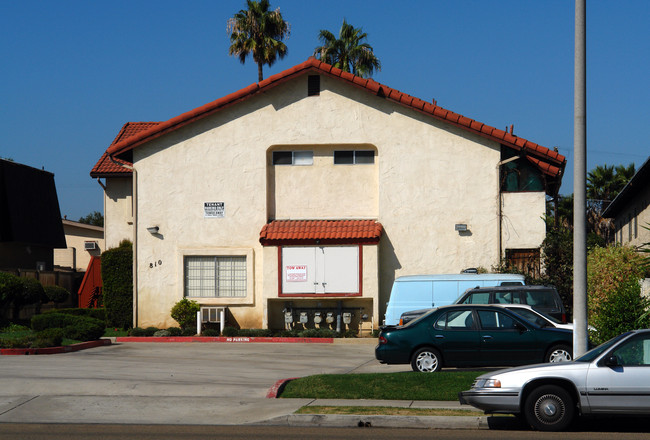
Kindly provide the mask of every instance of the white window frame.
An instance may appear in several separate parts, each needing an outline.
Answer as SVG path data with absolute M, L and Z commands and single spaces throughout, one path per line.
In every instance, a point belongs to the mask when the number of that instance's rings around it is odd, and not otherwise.
M 333 155 L 333 161 L 334 165 L 375 165 L 375 151 L 371 149 L 365 149 L 347 150 L 334 150 Z M 339 152 L 352 152 L 352 163 L 336 163 L 336 154 Z M 372 152 L 372 162 L 363 162 L 359 163 L 357 160 L 357 152 Z
M 250 248 L 207 248 L 203 249 L 179 249 L 177 264 L 178 269 L 179 289 L 179 297 L 197 301 L 201 306 L 222 305 L 251 305 L 254 301 L 254 287 L 255 283 L 254 274 L 254 251 Z M 246 267 L 246 296 L 215 296 L 207 297 L 185 296 L 185 257 L 232 257 L 234 256 L 245 257 Z

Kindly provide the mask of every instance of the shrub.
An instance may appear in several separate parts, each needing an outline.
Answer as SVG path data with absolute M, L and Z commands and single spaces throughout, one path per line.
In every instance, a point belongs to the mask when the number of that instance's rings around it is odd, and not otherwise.
M 64 314 L 51 313 L 32 316 L 31 324 L 33 331 L 40 332 L 49 329 L 63 329 L 64 337 L 71 339 L 83 341 L 94 340 L 98 339 L 104 334 L 105 326 L 103 321 L 89 317 Z
M 271 330 L 265 329 L 241 329 L 237 331 L 237 336 L 250 337 L 267 337 L 271 336 L 273 332 Z
M 170 332 L 168 330 L 164 329 L 160 330 L 158 330 L 152 335 L 155 337 L 164 337 L 171 336 Z
M 134 327 L 136 328 L 131 328 L 128 333 L 129 336 L 137 337 L 146 336 L 146 331 L 145 329 L 138 327 Z
M 632 248 L 627 246 L 612 246 L 605 248 L 596 248 L 588 253 L 588 284 L 590 317 L 593 310 L 599 307 L 601 302 L 607 299 L 610 294 L 617 291 L 619 285 L 628 281 L 631 276 L 640 281 L 644 274 L 642 257 Z
M 106 322 L 106 310 L 103 308 L 66 308 L 64 309 L 53 309 L 44 311 L 43 314 L 48 314 L 55 313 L 72 315 L 77 316 L 86 316 L 101 320 Z
M 171 317 L 178 322 L 181 328 L 185 329 L 196 325 L 196 316 L 200 309 L 200 305 L 195 301 L 184 298 L 174 305 L 171 310 Z
M 182 330 L 178 327 L 171 327 L 166 330 L 168 331 L 170 336 L 181 336 L 182 334 Z
M 306 338 L 330 338 L 337 337 L 337 333 L 331 329 L 323 328 L 314 329 L 309 329 L 302 331 L 299 335 Z
M 602 300 L 598 304 L 593 310 L 593 318 L 590 323 L 598 330 L 594 337 L 594 342 L 598 344 L 602 343 L 624 332 L 639 328 L 648 328 L 650 325 L 650 316 L 646 311 L 650 303 L 648 299 L 641 296 L 641 291 L 639 280 L 634 275 L 619 284 L 617 289 Z
M 144 328 L 144 336 L 154 336 L 156 332 L 160 330 L 156 327 L 151 326 Z
M 18 296 L 21 290 L 21 283 L 20 278 L 15 275 L 8 273 L 0 272 L 0 308 L 4 309 L 8 305 Z
M 49 286 L 45 286 L 44 289 L 45 295 L 48 300 L 57 304 L 63 303 L 69 298 L 70 294 L 66 289 L 60 286 L 54 285 Z
M 133 322 L 133 254 L 131 242 L 123 241 L 118 248 L 113 248 L 102 253 L 101 260 L 101 267 L 103 286 L 103 298 L 108 325 L 112 327 L 130 328 Z
M 220 336 L 220 331 L 215 329 L 209 328 L 202 331 L 202 335 L 205 336 L 209 336 L 213 337 Z
M 196 333 L 196 329 L 191 327 L 189 327 L 182 329 L 181 337 L 182 336 L 194 336 Z
M 238 334 L 238 330 L 235 328 L 231 326 L 226 326 L 223 330 L 222 334 L 225 336 L 230 337 L 239 335 Z
M 53 347 L 62 345 L 62 342 L 64 337 L 64 333 L 63 329 L 59 328 L 50 328 L 39 332 L 35 336 L 35 338 L 31 345 L 32 348 L 40 348 Z
M 64 334 L 66 338 L 82 341 L 96 340 L 103 336 L 105 329 L 104 322 L 93 318 L 81 316 L 76 316 L 74 319 L 74 323 L 64 328 Z
M 34 335 L 30 335 L 17 338 L 0 338 L 0 348 L 27 348 L 31 347 L 31 345 L 34 339 Z

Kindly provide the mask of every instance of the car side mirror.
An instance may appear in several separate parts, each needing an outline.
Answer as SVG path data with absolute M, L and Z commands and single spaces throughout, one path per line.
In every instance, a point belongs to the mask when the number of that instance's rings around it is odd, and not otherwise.
M 618 357 L 614 355 L 607 357 L 604 361 L 604 365 L 609 367 L 613 367 L 620 366 L 620 363 Z

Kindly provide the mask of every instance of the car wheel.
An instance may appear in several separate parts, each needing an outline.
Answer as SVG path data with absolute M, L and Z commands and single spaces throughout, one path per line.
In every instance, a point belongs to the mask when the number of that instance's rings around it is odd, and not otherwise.
M 436 372 L 440 370 L 442 366 L 441 357 L 438 351 L 432 348 L 425 347 L 416 351 L 412 357 L 411 364 L 413 371 L 420 372 Z
M 569 346 L 563 345 L 558 345 L 553 347 L 547 352 L 545 360 L 546 362 L 555 363 L 568 361 L 572 361 L 572 351 Z
M 533 428 L 542 431 L 560 431 L 566 429 L 572 421 L 575 413 L 575 408 L 573 400 L 568 392 L 559 386 L 551 385 L 547 385 L 536 388 L 527 398 L 525 402 L 524 412 L 527 421 Z

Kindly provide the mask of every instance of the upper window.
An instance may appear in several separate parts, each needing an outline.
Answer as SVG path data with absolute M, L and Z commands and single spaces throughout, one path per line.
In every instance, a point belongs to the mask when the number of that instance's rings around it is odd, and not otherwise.
M 184 261 L 184 276 L 185 280 L 184 295 L 188 297 L 245 297 L 247 293 L 247 268 L 245 256 L 185 256 Z
M 296 151 L 274 151 L 272 157 L 273 165 L 313 165 L 313 151 L 300 150 Z
M 334 164 L 374 164 L 374 150 L 339 150 L 334 152 Z
M 442 314 L 435 323 L 434 327 L 439 330 L 472 330 L 474 325 L 472 311 L 470 310 L 461 310 L 457 311 L 452 311 Z
M 536 192 L 545 190 L 545 186 L 543 177 L 540 171 L 530 162 L 525 158 L 520 158 L 503 164 L 500 168 L 501 191 L 506 192 Z M 507 160 L 515 155 L 510 151 L 505 148 L 502 148 L 501 160 Z

